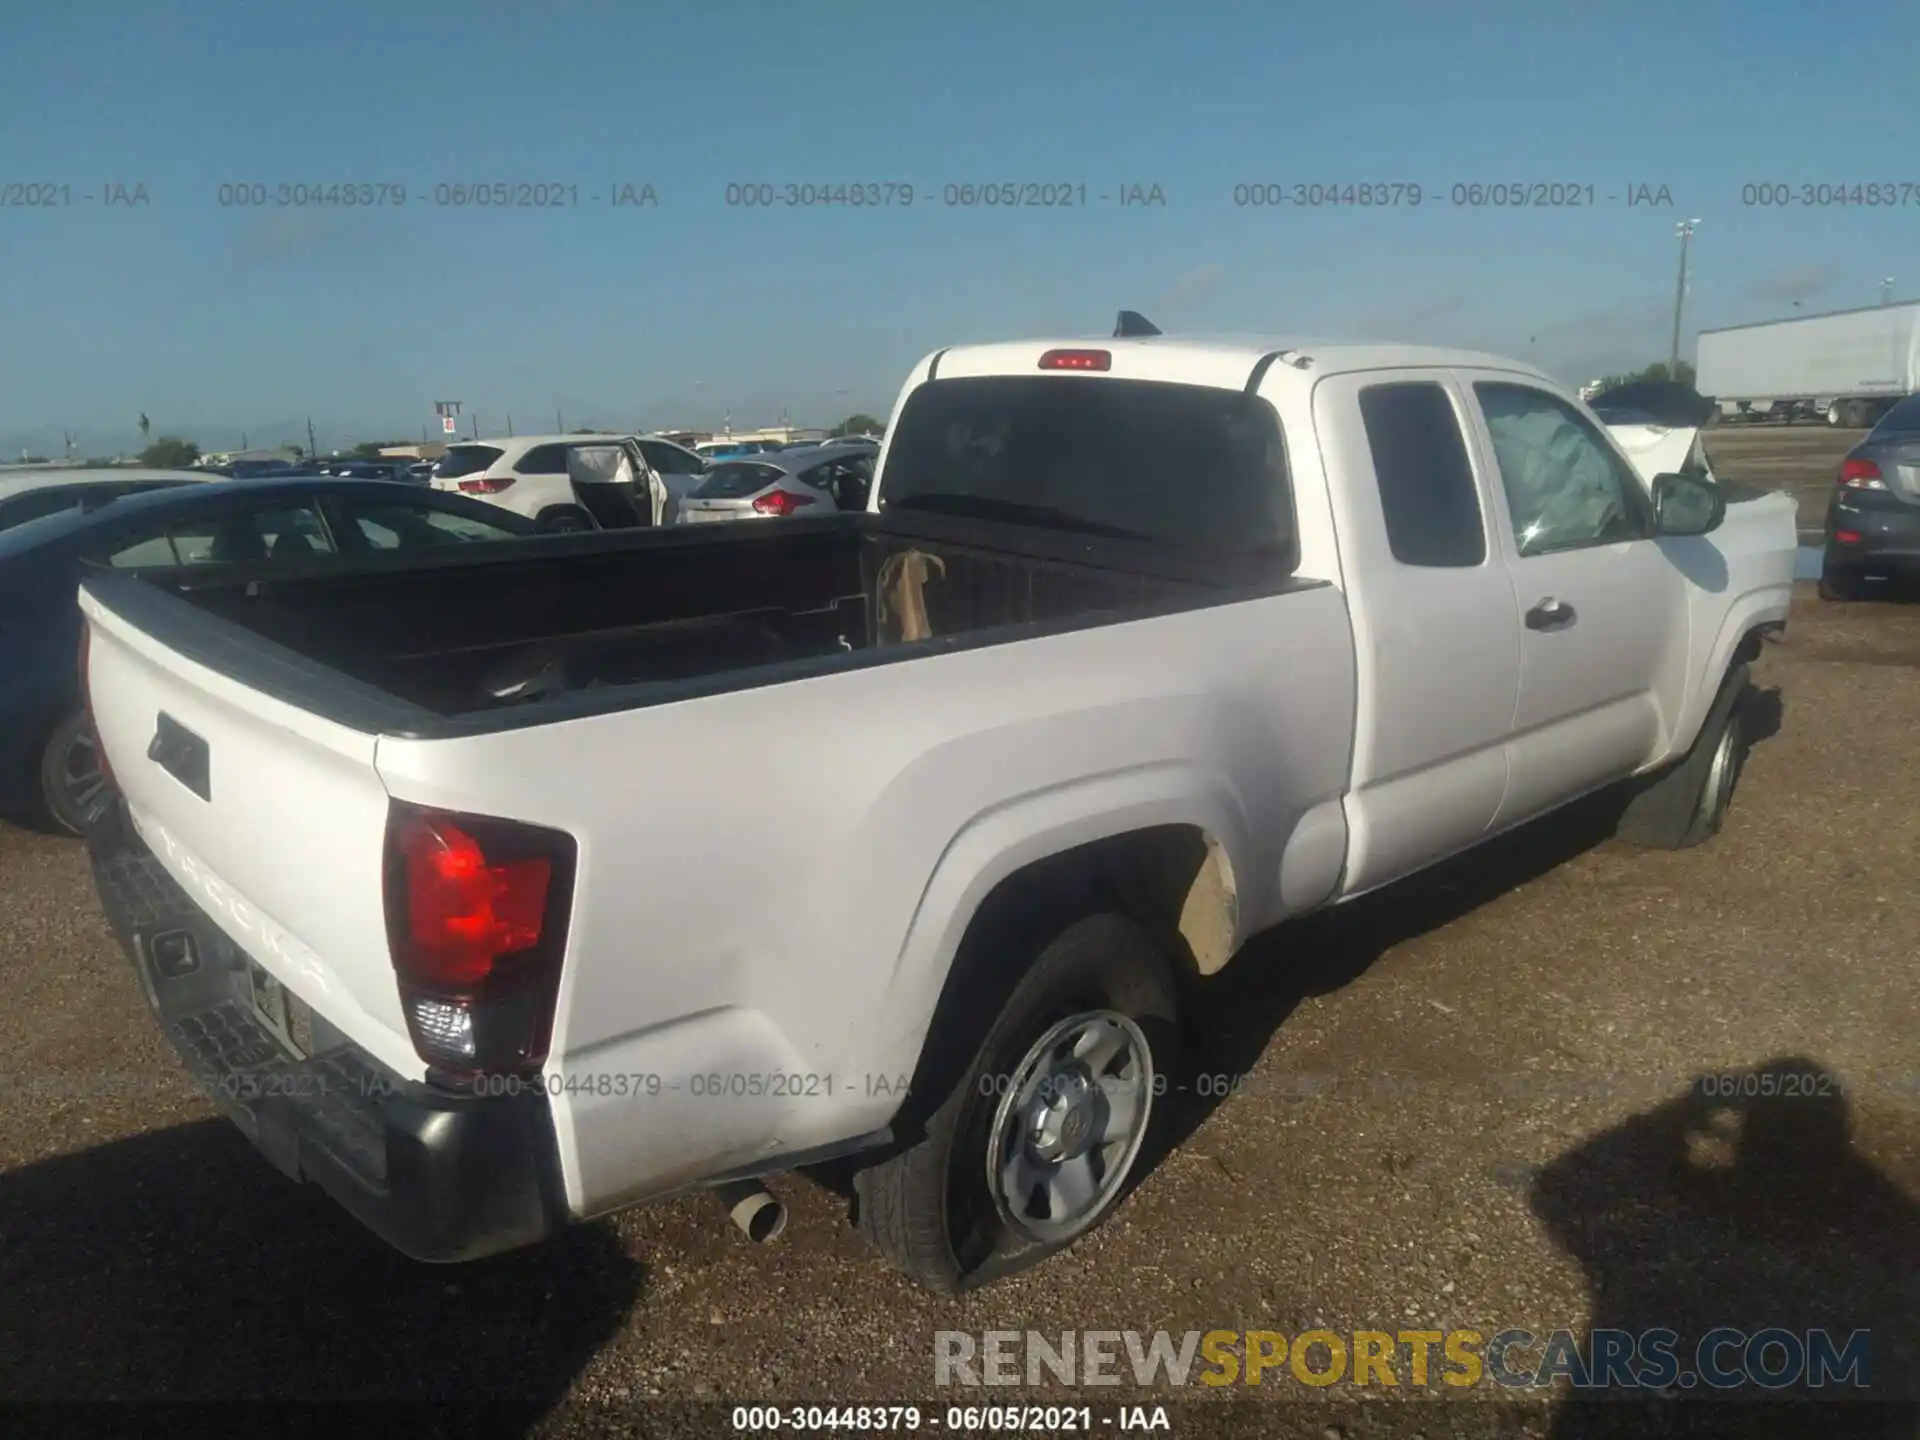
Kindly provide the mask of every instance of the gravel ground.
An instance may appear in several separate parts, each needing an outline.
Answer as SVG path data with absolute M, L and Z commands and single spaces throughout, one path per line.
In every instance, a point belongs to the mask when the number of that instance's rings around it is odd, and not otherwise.
M 0 965 L 11 1001 L 0 1014 L 0 1276 L 0 1398 L 498 1399 L 499 1429 L 544 1412 L 548 1433 L 727 1427 L 713 1400 L 798 1402 L 1035 1400 L 1035 1393 L 934 1390 L 936 1330 L 1530 1329 L 1872 1328 L 1878 1393 L 1920 1394 L 1920 987 L 1914 982 L 1920 780 L 1905 747 L 1920 700 L 1920 606 L 1819 603 L 1803 585 L 1789 633 L 1756 667 L 1755 742 L 1724 834 L 1692 852 L 1642 853 L 1603 838 L 1597 815 L 1562 816 L 1392 893 L 1255 941 L 1205 1002 L 1202 1071 L 1238 1077 L 1231 1097 L 1186 1100 L 1176 1144 L 1107 1226 L 1052 1263 L 957 1303 L 921 1294 L 869 1252 L 833 1189 L 800 1177 L 775 1182 L 793 1215 L 783 1240 L 751 1248 L 704 1198 L 647 1207 L 522 1254 L 459 1269 L 422 1268 L 382 1250 L 320 1197 L 282 1181 L 182 1081 L 99 914 L 77 845 L 0 827 Z M 1483 1390 L 1356 1403 L 1353 1387 L 1312 1390 L 1284 1376 L 1259 1390 L 1106 1392 L 1096 1398 L 1175 1402 L 1175 1433 L 1343 1434 L 1596 1433 L 1621 1410 L 1497 1410 Z M 1829 475 L 1841 438 L 1812 429 L 1772 433 L 1795 457 L 1756 458 L 1767 431 L 1716 434 L 1715 464 L 1741 478 Z M 1700 1080 L 1787 1060 L 1821 1076 L 1819 1097 L 1710 1105 Z

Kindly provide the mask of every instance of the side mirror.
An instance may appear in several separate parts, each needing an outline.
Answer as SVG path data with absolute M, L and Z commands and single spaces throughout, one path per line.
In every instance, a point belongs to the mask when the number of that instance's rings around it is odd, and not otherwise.
M 1717 485 L 1700 476 L 1675 473 L 1663 473 L 1655 477 L 1651 486 L 1657 533 L 1663 536 L 1697 536 L 1707 534 L 1719 527 L 1725 518 L 1726 508 L 1725 498 Z

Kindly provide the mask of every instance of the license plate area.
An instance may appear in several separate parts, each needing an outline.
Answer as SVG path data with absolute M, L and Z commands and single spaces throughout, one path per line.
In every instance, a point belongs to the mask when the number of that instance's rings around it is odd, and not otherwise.
M 253 1011 L 259 1023 L 268 1030 L 297 1058 L 307 1058 L 312 1052 L 312 1017 L 310 1008 L 262 967 L 250 963 L 247 970 Z

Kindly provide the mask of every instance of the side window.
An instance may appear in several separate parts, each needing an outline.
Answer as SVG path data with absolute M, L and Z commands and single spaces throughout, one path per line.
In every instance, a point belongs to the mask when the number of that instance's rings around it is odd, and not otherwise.
M 1653 533 L 1651 504 L 1637 477 L 1574 408 L 1549 393 L 1516 383 L 1477 382 L 1474 387 L 1491 435 L 1520 556 L 1530 557 L 1567 549 L 1650 537 Z
M 1451 400 L 1441 386 L 1430 381 L 1373 385 L 1360 390 L 1359 403 L 1373 460 L 1391 552 L 1401 564 L 1429 567 L 1476 567 L 1487 558 L 1484 523 L 1467 450 Z
M 512 468 L 521 475 L 564 475 L 568 473 L 566 453 L 568 447 L 563 444 L 550 444 L 533 447 Z
M 286 560 L 333 552 L 334 547 L 313 507 L 283 505 L 174 527 L 171 533 L 180 564 L 255 563 L 266 560 Z
M 392 517 L 383 515 L 377 520 L 374 514 L 362 513 L 351 515 L 351 522 L 369 546 L 377 550 L 401 549 L 402 535 L 400 530 L 383 521 L 392 522 Z
M 162 534 L 133 541 L 112 553 L 108 561 L 114 568 L 135 568 L 147 566 L 170 566 L 177 563 L 175 552 L 167 535 Z
M 426 507 L 388 503 L 372 504 L 350 503 L 343 505 L 344 514 L 368 545 L 375 550 L 415 549 L 478 541 L 493 541 L 514 538 L 516 532 L 465 516 Z

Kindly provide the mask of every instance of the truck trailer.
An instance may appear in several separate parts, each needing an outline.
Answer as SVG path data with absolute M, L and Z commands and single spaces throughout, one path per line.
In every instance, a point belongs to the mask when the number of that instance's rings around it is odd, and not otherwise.
M 1896 401 L 1920 389 L 1920 302 L 1911 302 L 1700 331 L 1697 355 L 1697 387 L 1716 400 L 1722 419 L 1793 419 L 1823 417 L 1829 425 L 1851 428 L 1871 427 Z

